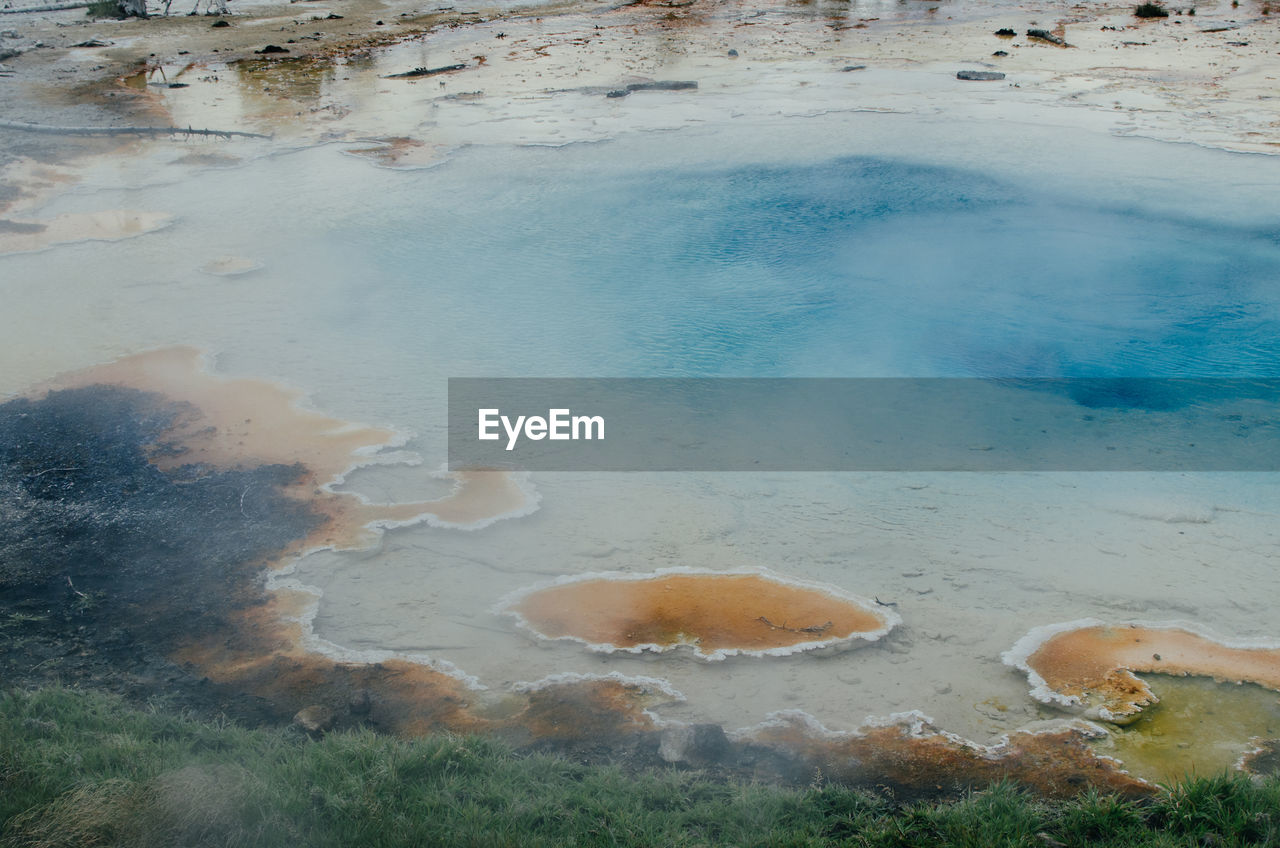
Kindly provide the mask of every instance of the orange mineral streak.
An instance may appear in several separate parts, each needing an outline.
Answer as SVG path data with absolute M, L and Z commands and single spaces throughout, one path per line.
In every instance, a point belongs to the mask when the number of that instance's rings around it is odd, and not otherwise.
M 1280 691 L 1280 648 L 1232 648 L 1199 634 L 1181 629 L 1162 629 L 1133 626 L 1090 626 L 1053 635 L 1028 658 L 1027 665 L 1044 679 L 1047 686 L 1059 694 L 1077 697 L 1106 709 L 1117 720 L 1133 719 L 1146 705 L 1159 702 L 1147 683 L 1133 673 L 1153 673 L 1208 676 L 1221 681 L 1253 683 Z
M 523 728 L 537 739 L 572 739 L 619 740 L 628 735 L 654 730 L 657 724 L 645 708 L 673 699 L 669 695 L 657 694 L 640 682 L 608 678 L 598 678 L 572 681 L 538 688 L 523 694 L 527 701 L 523 709 L 507 722 L 508 726 Z
M 595 579 L 549 587 L 526 596 L 512 607 L 539 635 L 549 638 L 574 638 L 593 645 L 609 645 L 622 649 L 651 644 L 663 647 L 688 644 L 705 653 L 726 650 L 759 651 L 844 638 L 883 629 L 887 620 L 859 604 L 806 587 L 791 585 L 759 575 L 727 574 L 673 574 L 644 579 Z
M 1016 732 L 1004 743 L 989 747 L 974 745 L 926 725 L 917 731 L 898 725 L 871 728 L 848 734 L 817 733 L 800 722 L 770 725 L 752 732 L 751 742 L 794 754 L 819 769 L 824 776 L 838 783 L 889 787 L 900 798 L 948 797 L 983 788 L 1002 779 L 1013 780 L 1046 798 L 1070 798 L 1090 787 L 1136 796 L 1150 793 L 1152 786 L 1121 771 L 1119 762 L 1097 756 L 1087 744 L 1085 733 L 1069 727 L 1049 732 Z
M 306 651 L 302 646 L 302 625 L 286 619 L 296 611 L 297 600 L 278 592 L 263 603 L 235 611 L 226 630 L 178 647 L 172 656 L 175 661 L 199 668 L 212 682 L 265 699 L 282 718 L 314 704 L 326 705 L 342 715 L 353 701 L 365 700 L 368 713 L 359 717 L 391 732 L 419 735 L 434 731 L 479 732 L 491 729 L 491 724 L 469 712 L 471 692 L 461 680 L 424 665 L 398 660 L 367 664 L 338 662 L 329 657 Z
M 500 726 L 470 712 L 472 690 L 459 678 L 423 664 L 399 660 L 370 663 L 345 662 L 308 650 L 303 623 L 316 599 L 308 593 L 283 590 L 268 593 L 257 573 L 258 567 L 280 567 L 301 552 L 318 546 L 359 547 L 377 539 L 371 523 L 395 523 L 431 517 L 452 524 L 475 524 L 526 508 L 527 493 L 506 473 L 481 471 L 457 474 L 455 492 L 441 499 L 422 503 L 377 505 L 325 489 L 364 457 L 397 443 L 397 434 L 388 429 L 359 426 L 298 407 L 298 394 L 263 380 L 220 378 L 203 370 L 203 357 L 195 348 L 177 347 L 144 353 L 61 377 L 35 388 L 30 395 L 97 385 L 117 385 L 155 394 L 179 410 L 178 418 L 153 449 L 152 462 L 165 471 L 192 464 L 232 470 L 279 463 L 299 468 L 299 480 L 282 488 L 283 494 L 303 502 L 322 519 L 313 532 L 261 563 L 249 563 L 237 570 L 216 603 L 218 627 L 169 647 L 169 657 L 233 692 L 257 696 L 283 718 L 316 704 L 394 732 L 420 734 L 442 729 L 472 733 Z M 149 614 L 164 618 L 166 599 L 157 597 Z
M 353 495 L 325 491 L 324 486 L 337 480 L 362 459 L 396 444 L 399 436 L 390 429 L 355 424 L 299 407 L 300 393 L 267 380 L 222 378 L 206 371 L 204 354 L 192 347 L 172 347 L 139 354 L 60 377 L 37 388 L 37 393 L 101 384 L 118 385 L 156 394 L 186 406 L 186 412 L 168 432 L 166 445 L 157 447 L 151 461 L 163 471 L 197 463 L 219 469 L 250 468 L 268 464 L 301 465 L 302 476 L 283 493 L 309 504 L 328 519 L 302 547 L 363 547 L 373 543 L 378 533 L 369 529 L 370 524 L 408 522 L 433 517 L 441 522 L 467 527 L 524 510 L 529 496 L 509 474 L 490 470 L 455 473 L 456 491 L 439 500 L 397 504 L 366 504 Z
M 402 169 L 420 168 L 438 164 L 445 156 L 443 147 L 438 145 L 429 145 L 416 139 L 405 137 L 380 138 L 378 146 L 347 149 L 347 153 L 363 157 L 383 167 Z
M 355 462 L 355 451 L 381 448 L 393 444 L 396 434 L 388 429 L 360 426 L 298 407 L 299 393 L 265 380 L 221 378 L 204 369 L 204 354 L 192 347 L 171 347 L 134 355 L 57 378 L 41 389 L 67 389 L 99 384 L 118 385 L 163 395 L 166 399 L 190 405 L 189 415 L 178 423 L 170 439 L 182 449 L 180 453 L 156 455 L 154 463 L 166 470 L 182 465 L 202 463 L 219 468 L 245 468 L 268 464 L 302 464 L 313 478 L 324 483 L 337 478 Z
M 114 241 L 142 235 L 167 226 L 172 220 L 168 214 L 133 210 L 108 210 L 88 213 L 66 213 L 45 221 L 27 221 L 11 222 L 8 227 L 0 228 L 0 255 L 37 251 L 59 244 L 87 241 Z
M 329 706 L 341 715 L 349 704 L 364 697 L 370 711 L 360 719 L 373 721 L 382 729 L 409 736 L 444 731 L 463 733 L 506 732 L 527 739 L 591 740 L 604 745 L 654 729 L 654 720 L 645 710 L 654 704 L 671 700 L 669 693 L 657 692 L 643 682 L 612 678 L 588 678 L 545 685 L 516 695 L 515 709 L 503 718 L 486 717 L 487 710 L 473 703 L 475 693 L 460 679 L 422 664 L 395 659 L 369 664 L 337 661 L 302 649 L 302 626 L 292 619 L 313 599 L 303 593 L 275 592 L 262 604 L 237 610 L 229 629 L 180 647 L 172 656 L 176 661 L 197 667 L 214 682 L 266 699 L 282 717 L 314 704 Z

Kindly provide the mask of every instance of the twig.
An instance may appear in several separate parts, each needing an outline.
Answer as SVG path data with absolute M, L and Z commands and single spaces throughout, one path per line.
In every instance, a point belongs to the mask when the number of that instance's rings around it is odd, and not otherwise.
M 57 11 L 81 8 L 86 8 L 92 4 L 86 0 L 85 2 L 72 2 L 53 4 L 42 6 L 14 8 L 0 8 L 0 14 L 35 13 Z
M 80 467 L 65 467 L 61 468 L 49 468 L 30 476 L 32 479 L 36 479 L 48 473 L 63 472 L 76 471 L 81 470 Z
M 24 122 L 0 121 L 0 129 L 6 129 L 37 133 L 67 135 L 193 135 L 226 137 L 271 138 L 271 136 L 250 132 L 226 130 L 167 127 L 57 127 Z
M 382 76 L 386 79 L 409 78 L 416 78 L 429 76 L 461 70 L 467 67 L 465 64 L 454 64 L 435 68 L 417 67 L 410 71 Z
M 66 582 L 73 593 L 82 598 L 87 599 L 89 596 L 85 593 L 75 589 L 74 585 L 69 575 L 65 575 Z
M 829 621 L 821 625 L 814 625 L 798 628 L 789 627 L 785 622 L 780 625 L 775 624 L 770 621 L 764 616 L 760 616 L 757 620 L 763 623 L 772 629 L 794 633 L 815 634 L 822 634 L 833 626 L 833 622 Z

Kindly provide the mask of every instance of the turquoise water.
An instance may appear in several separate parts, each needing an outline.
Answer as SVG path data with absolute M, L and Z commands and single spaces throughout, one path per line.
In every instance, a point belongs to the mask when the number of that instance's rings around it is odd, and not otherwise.
M 872 158 L 844 158 L 806 166 L 643 170 L 602 181 L 591 172 L 513 173 L 455 189 L 450 172 L 400 176 L 393 201 L 373 213 L 344 216 L 331 225 L 341 236 L 333 257 L 357 256 L 368 271 L 344 276 L 335 293 L 349 305 L 350 336 L 382 338 L 414 351 L 425 328 L 473 374 L 530 376 L 1273 376 L 1280 372 L 1280 226 L 1236 226 L 1110 206 L 1088 206 L 959 169 Z
M 1067 195 L 978 170 L 905 159 L 865 156 L 712 167 L 609 159 L 609 145 L 549 150 L 465 150 L 436 168 L 414 171 L 381 170 L 330 147 L 277 156 L 148 188 L 90 193 L 61 200 L 52 211 L 118 206 L 172 212 L 179 220 L 164 232 L 126 242 L 69 246 L 41 254 L 0 258 L 20 278 L 40 286 L 14 302 L 5 322 L 18 335 L 103 307 L 105 322 L 82 315 L 103 347 L 193 341 L 233 355 L 258 346 L 266 362 L 289 360 L 289 349 L 268 350 L 283 334 L 308 351 L 348 352 L 350 367 L 449 376 L 1276 376 L 1280 359 L 1280 208 L 1246 207 L 1244 222 L 1197 214 L 1201 203 L 1192 191 L 1177 212 L 1142 208 L 1119 185 L 1090 202 L 1087 186 Z M 225 254 L 249 257 L 265 267 L 242 278 L 214 280 L 195 270 L 208 259 Z M 1260 185 L 1276 170 L 1260 162 Z M 1238 171 L 1241 157 L 1219 154 Z

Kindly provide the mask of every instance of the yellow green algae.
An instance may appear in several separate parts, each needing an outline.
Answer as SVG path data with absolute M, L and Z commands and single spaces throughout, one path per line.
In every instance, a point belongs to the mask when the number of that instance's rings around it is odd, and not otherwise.
M 1099 752 L 1120 759 L 1130 773 L 1148 780 L 1161 783 L 1181 779 L 1189 775 L 1208 776 L 1232 770 L 1243 754 L 1257 746 L 1253 740 L 1280 737 L 1280 694 L 1257 685 L 1219 682 L 1207 677 L 1183 677 L 1160 675 L 1145 675 L 1161 702 L 1145 708 L 1138 719 L 1126 727 L 1111 727 L 1108 736 L 1098 742 Z

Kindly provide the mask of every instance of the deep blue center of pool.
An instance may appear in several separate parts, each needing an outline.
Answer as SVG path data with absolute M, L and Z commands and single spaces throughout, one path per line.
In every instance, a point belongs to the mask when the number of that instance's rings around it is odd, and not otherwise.
M 456 374 L 525 376 L 1280 376 L 1280 227 L 1229 225 L 1195 218 L 1192 198 L 1185 218 L 1067 200 L 967 171 L 868 158 L 846 158 L 814 165 L 630 172 L 607 177 L 564 169 L 455 182 L 446 168 L 403 179 L 399 197 L 340 222 L 341 247 L 367 259 L 371 270 L 349 285 L 354 335 L 385 338 L 409 350 L 449 350 Z

